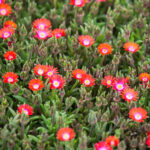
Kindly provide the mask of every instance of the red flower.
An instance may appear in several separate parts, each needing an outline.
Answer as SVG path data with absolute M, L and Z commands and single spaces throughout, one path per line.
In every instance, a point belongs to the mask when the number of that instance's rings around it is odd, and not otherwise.
M 125 43 L 124 46 L 125 51 L 128 51 L 134 53 L 140 49 L 139 45 L 137 43 L 133 43 L 127 42 L 129 43 Z
M 0 38 L 6 39 L 10 37 L 14 32 L 14 29 L 12 28 L 7 27 L 5 28 L 1 28 L 0 31 Z
M 83 83 L 86 87 L 89 86 L 94 86 L 95 84 L 95 79 L 89 74 L 84 74 L 82 78 L 80 79 L 81 83 L 82 85 Z
M 147 136 L 150 136 L 150 130 L 148 133 L 147 131 Z
M 95 0 L 98 2 L 106 2 L 106 0 Z
M 16 53 L 13 51 L 8 51 L 2 56 L 4 56 L 6 60 L 12 60 L 16 59 Z
M 51 83 L 50 88 L 52 89 L 56 89 L 56 88 L 60 89 L 63 88 L 63 87 L 65 83 L 64 77 L 63 79 L 62 76 L 58 75 L 54 75 L 50 78 L 49 83 Z
M 51 22 L 47 19 L 42 18 L 40 19 L 36 19 L 33 23 L 33 28 L 38 28 L 36 29 L 42 30 L 49 29 L 51 26 Z
M 41 90 L 44 86 L 43 81 L 42 81 L 39 79 L 33 79 L 29 81 L 29 87 L 32 91 L 36 91 Z
M 113 150 L 112 147 L 109 146 L 106 142 L 102 141 L 101 141 L 95 144 L 95 150 Z
M 89 47 L 95 43 L 94 39 L 90 36 L 88 35 L 83 35 L 79 37 L 78 40 L 80 44 L 86 47 Z
M 65 30 L 63 29 L 55 29 L 52 31 L 52 35 L 58 39 L 59 38 L 66 35 L 65 32 Z
M 0 15 L 3 16 L 9 16 L 10 13 L 12 13 L 12 10 L 9 4 L 5 3 L 1 3 L 0 6 Z
M 80 79 L 82 78 L 85 73 L 86 75 L 86 72 L 84 70 L 80 69 L 76 69 L 72 71 L 73 78 Z
M 58 130 L 57 133 L 57 139 L 61 141 L 68 141 L 72 140 L 75 136 L 75 133 L 73 129 L 71 128 L 62 128 Z
M 74 5 L 78 7 L 83 7 L 85 5 L 86 1 L 87 0 L 70 0 L 70 5 Z
M 134 89 L 127 88 L 123 90 L 121 94 L 123 99 L 125 99 L 125 101 L 131 102 L 133 99 L 133 101 L 137 101 L 138 97 L 138 92 L 134 91 Z
M 150 136 L 148 136 L 146 140 L 146 143 L 150 149 Z
M 44 74 L 45 78 L 50 78 L 54 75 L 58 73 L 58 69 L 53 67 L 54 66 L 47 65 L 49 66 L 45 66 L 47 67 L 45 73 Z
M 37 65 L 33 68 L 34 74 L 39 75 L 40 76 L 41 75 L 45 75 L 43 74 L 47 71 L 47 67 L 45 65 L 41 65 L 39 64 Z
M 17 24 L 14 22 L 10 20 L 9 20 L 4 23 L 4 27 L 7 27 L 16 29 L 17 28 Z
M 105 86 L 107 86 L 107 88 L 111 87 L 113 84 L 115 80 L 116 79 L 112 76 L 108 75 L 104 77 L 104 80 L 103 78 L 101 84 Z
M 141 73 L 139 76 L 139 80 L 145 83 L 149 81 L 150 79 L 150 75 L 147 73 Z
M 98 47 L 99 53 L 103 55 L 104 57 L 104 55 L 108 55 L 108 54 L 112 53 L 112 48 L 109 44 L 105 43 L 104 44 L 100 44 Z
M 3 82 L 7 83 L 11 83 L 12 84 L 18 81 L 17 78 L 18 80 L 18 75 L 16 73 L 12 72 L 7 72 L 7 73 L 3 75 Z
M 129 117 L 133 120 L 137 122 L 144 122 L 144 119 L 148 118 L 147 117 L 147 111 L 144 109 L 140 107 L 138 108 L 132 108 L 129 113 Z
M 29 116 L 33 114 L 33 109 L 30 105 L 24 104 L 23 104 L 19 106 L 18 109 L 19 113 L 22 114 L 23 113 Z
M 119 143 L 119 139 L 117 137 L 113 136 L 110 136 L 105 139 L 106 143 L 110 146 L 117 146 Z
M 0 0 L 0 4 L 5 3 L 5 0 Z
M 51 31 L 52 30 L 45 29 L 43 30 L 38 30 L 34 31 L 36 32 L 36 35 L 34 37 L 39 39 L 43 39 L 43 40 L 47 38 L 52 36 Z

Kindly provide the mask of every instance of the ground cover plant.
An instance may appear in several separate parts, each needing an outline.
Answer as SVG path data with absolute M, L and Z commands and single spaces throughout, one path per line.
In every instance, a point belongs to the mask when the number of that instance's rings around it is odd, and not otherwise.
M 150 0 L 36 0 L 0 0 L 0 95 L 0 149 L 3 150 L 100 150 L 145 150 L 150 148 L 150 70 L 150 17 L 149 13 L 150 7 Z

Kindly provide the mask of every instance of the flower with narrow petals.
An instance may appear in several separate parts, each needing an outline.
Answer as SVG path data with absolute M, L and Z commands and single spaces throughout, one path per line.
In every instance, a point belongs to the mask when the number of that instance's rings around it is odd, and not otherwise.
M 112 53 L 112 49 L 111 45 L 110 45 L 106 43 L 102 44 L 101 43 L 98 47 L 98 50 L 100 54 L 104 56 L 105 55 L 111 54 Z
M 110 136 L 106 138 L 105 141 L 108 145 L 113 146 L 117 146 L 119 143 L 119 139 L 117 137 L 113 136 Z
M 47 71 L 47 67 L 45 65 L 41 65 L 40 64 L 36 65 L 33 69 L 34 73 L 35 74 L 40 76 L 45 74 L 44 73 Z
M 29 87 L 32 91 L 36 91 L 41 90 L 44 86 L 43 81 L 42 81 L 39 79 L 33 79 L 29 81 Z
M 150 79 L 150 74 L 146 73 L 141 73 L 138 78 L 140 78 L 138 79 L 144 83 L 147 83 Z
M 113 150 L 112 147 L 109 146 L 106 142 L 102 141 L 101 141 L 95 144 L 95 150 Z
M 70 5 L 74 5 L 78 7 L 82 7 L 86 4 L 86 0 L 70 0 Z
M 34 31 L 36 32 L 36 35 L 34 37 L 39 39 L 43 39 L 44 40 L 52 36 L 51 31 L 52 30 L 45 29 L 43 30 L 38 30 Z
M 17 28 L 17 24 L 14 22 L 10 20 L 9 20 L 5 22 L 4 23 L 4 27 L 7 27 L 16 29 Z
M 78 79 L 80 80 L 83 76 L 83 75 L 87 73 L 83 70 L 81 69 L 76 69 L 72 71 L 73 78 Z
M 3 28 L 1 28 L 0 31 L 0 38 L 6 39 L 10 37 L 14 32 L 14 29 L 13 28 L 5 27 Z
M 49 83 L 51 83 L 50 88 L 53 89 L 57 89 L 55 88 L 59 89 L 63 88 L 63 87 L 65 84 L 65 80 L 62 76 L 55 74 L 57 75 L 54 75 L 50 78 Z
M 1 3 L 0 6 L 0 15 L 3 16 L 9 16 L 10 13 L 12 13 L 12 10 L 9 4 L 5 3 Z
M 23 113 L 27 115 L 28 116 L 32 115 L 33 113 L 33 109 L 30 105 L 24 104 L 23 104 L 19 106 L 18 109 L 19 113 L 22 114 Z
M 98 2 L 106 2 L 106 0 L 95 0 Z
M 136 91 L 133 90 L 135 89 L 127 88 L 123 90 L 121 94 L 123 99 L 126 101 L 130 102 L 133 101 L 137 101 L 138 97 L 138 92 Z
M 127 42 L 129 43 L 125 43 L 124 46 L 125 51 L 128 51 L 134 53 L 140 49 L 139 45 L 137 43 L 133 43 Z
M 107 88 L 111 87 L 113 84 L 115 80 L 115 78 L 113 76 L 109 75 L 108 75 L 104 77 L 101 82 L 102 85 L 107 86 Z
M 75 136 L 75 133 L 73 129 L 71 128 L 62 128 L 58 130 L 57 133 L 57 139 L 61 141 L 68 141 L 72 140 Z
M 2 56 L 4 56 L 6 60 L 12 60 L 16 59 L 16 53 L 13 51 L 8 51 Z
M 94 39 L 90 36 L 88 35 L 81 35 L 78 39 L 79 43 L 84 46 L 87 47 L 89 47 L 95 43 Z
M 48 65 L 46 66 L 46 70 L 44 74 L 45 78 L 50 78 L 54 75 L 58 74 L 58 69 L 52 66 Z
M 18 75 L 16 73 L 12 72 L 7 72 L 7 73 L 3 75 L 3 82 L 7 83 L 11 83 L 12 84 L 18 81 L 17 78 L 18 80 Z
M 0 4 L 5 3 L 5 0 L 0 0 Z
M 33 28 L 39 29 L 40 30 L 49 29 L 51 27 L 51 23 L 48 19 L 42 18 L 40 19 L 36 19 L 33 23 Z
M 129 117 L 133 120 L 137 122 L 144 122 L 144 119 L 148 118 L 147 117 L 147 111 L 144 109 L 140 107 L 136 108 L 132 108 L 129 113 Z
M 146 140 L 146 146 L 147 144 L 150 149 L 150 136 L 148 136 Z
M 94 86 L 95 84 L 95 79 L 89 74 L 84 74 L 82 78 L 80 79 L 81 83 L 82 85 L 83 83 L 86 87 L 89 86 Z
M 53 37 L 56 37 L 57 39 L 61 37 L 66 35 L 65 32 L 65 30 L 63 29 L 54 29 L 52 32 Z
M 150 136 L 150 130 L 148 133 L 147 131 L 147 136 Z

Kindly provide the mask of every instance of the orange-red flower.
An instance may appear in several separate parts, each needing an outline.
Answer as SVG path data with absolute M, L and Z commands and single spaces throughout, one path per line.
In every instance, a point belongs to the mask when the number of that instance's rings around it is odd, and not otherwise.
M 98 2 L 106 2 L 106 0 L 95 0 Z
M 150 149 L 150 136 L 148 136 L 146 140 L 146 143 Z
M 0 4 L 5 3 L 5 0 L 0 0 Z
M 79 43 L 84 46 L 87 47 L 89 47 L 95 43 L 94 39 L 90 36 L 88 35 L 81 35 L 78 39 Z
M 0 31 L 0 38 L 6 39 L 10 37 L 14 32 L 14 29 L 13 28 L 5 27 L 3 28 L 1 28 Z
M 58 130 L 57 133 L 57 139 L 63 141 L 68 141 L 72 140 L 75 136 L 75 133 L 73 129 L 71 128 L 62 128 Z
M 141 73 L 139 76 L 139 80 L 145 83 L 149 81 L 150 79 L 150 74 L 146 73 Z
M 50 37 L 52 37 L 51 30 L 45 29 L 43 30 L 38 30 L 34 31 L 36 32 L 36 35 L 34 37 L 39 39 L 43 39 L 44 40 Z
M 102 141 L 101 141 L 95 144 L 95 150 L 113 150 L 112 147 L 109 146 L 106 142 Z
M 37 65 L 33 68 L 34 74 L 39 75 L 40 76 L 41 75 L 45 75 L 43 74 L 47 71 L 47 67 L 45 65 L 41 65 L 39 64 Z
M 51 27 L 51 23 L 48 19 L 42 18 L 40 19 L 36 19 L 33 23 L 33 28 L 36 28 L 40 30 L 49 29 Z
M 48 65 L 46 66 L 46 70 L 44 74 L 45 78 L 51 78 L 52 76 L 57 74 L 58 73 L 58 69 L 52 66 Z
M 113 86 L 114 90 L 116 90 L 120 92 L 124 90 L 124 89 L 128 87 L 128 85 L 126 83 L 126 79 L 124 78 L 119 78 L 121 79 L 117 78 L 115 82 L 114 81 Z
M 12 84 L 18 81 L 17 78 L 18 80 L 18 75 L 16 73 L 12 72 L 7 72 L 7 73 L 3 75 L 3 82 L 7 83 L 11 83 Z
M 59 38 L 66 35 L 66 34 L 64 29 L 55 29 L 52 31 L 52 35 L 58 39 Z
M 126 52 L 127 51 L 134 53 L 140 49 L 139 45 L 136 43 L 132 43 L 128 42 L 124 44 L 124 48 Z
M 144 122 L 144 119 L 148 118 L 147 117 L 147 111 L 144 109 L 140 107 L 136 108 L 132 108 L 129 113 L 129 117 L 133 120 L 137 122 Z
M 82 78 L 80 79 L 81 83 L 82 85 L 83 83 L 86 87 L 89 86 L 94 86 L 95 84 L 95 79 L 89 74 L 84 74 Z
M 27 115 L 28 116 L 32 115 L 33 113 L 33 109 L 30 105 L 24 104 L 23 104 L 19 106 L 18 109 L 19 113 L 22 114 L 23 113 Z
M 111 87 L 113 84 L 115 80 L 115 78 L 113 76 L 109 75 L 108 75 L 104 77 L 101 82 L 102 85 L 107 86 L 107 88 Z
M 108 145 L 113 146 L 117 146 L 119 143 L 119 139 L 117 137 L 113 136 L 110 136 L 106 138 L 105 141 Z
M 44 86 L 43 81 L 42 81 L 39 79 L 33 79 L 29 81 L 29 87 L 32 91 L 36 91 L 41 90 Z
M 12 60 L 16 59 L 16 53 L 13 51 L 8 51 L 2 56 L 4 56 L 6 60 Z
M 17 24 L 14 22 L 10 20 L 9 20 L 5 22 L 4 23 L 4 27 L 7 27 L 16 29 L 17 28 Z
M 112 49 L 111 45 L 110 45 L 106 43 L 102 44 L 101 43 L 98 47 L 98 50 L 100 54 L 104 56 L 105 55 L 111 54 L 112 53 Z
M 86 1 L 87 0 L 70 0 L 70 5 L 74 5 L 78 7 L 83 7 L 85 5 Z
M 10 13 L 12 13 L 12 10 L 9 4 L 5 3 L 1 3 L 0 6 L 0 15 L 3 16 L 9 16 Z
M 50 78 L 49 83 L 51 83 L 50 88 L 53 89 L 57 89 L 55 88 L 59 89 L 63 88 L 63 87 L 65 84 L 65 80 L 66 79 L 62 78 L 62 76 L 55 74 L 57 75 L 54 75 Z
M 86 72 L 84 70 L 80 69 L 76 69 L 72 71 L 73 78 L 80 79 L 82 78 L 85 73 L 86 75 Z

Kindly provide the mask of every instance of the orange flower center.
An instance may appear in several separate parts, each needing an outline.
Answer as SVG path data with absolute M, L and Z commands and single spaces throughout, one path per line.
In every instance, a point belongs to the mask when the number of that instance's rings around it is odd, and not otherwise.
M 90 83 L 90 81 L 88 79 L 84 81 L 85 85 L 89 85 Z
M 63 139 L 66 140 L 67 140 L 71 137 L 70 136 L 68 133 L 64 133 L 63 135 Z
M 34 84 L 33 87 L 34 89 L 38 89 L 39 88 L 39 84 Z
M 84 45 L 89 45 L 90 43 L 90 41 L 89 40 L 85 40 L 83 41 Z
M 7 13 L 6 9 L 1 9 L 1 11 L 0 11 L 2 15 L 5 15 Z
M 13 82 L 13 78 L 9 77 L 8 80 L 8 82 Z
M 136 120 L 138 120 L 142 119 L 142 118 L 141 114 L 135 114 L 135 116 L 134 116 Z
M 42 75 L 44 71 L 41 69 L 39 69 L 38 72 L 38 74 Z
M 81 0 L 75 0 L 75 5 L 81 5 L 82 4 Z
M 105 55 L 108 51 L 108 49 L 104 48 L 103 47 L 102 51 Z
M 54 81 L 53 84 L 56 88 L 61 84 L 57 81 Z
M 28 113 L 28 110 L 24 109 L 22 110 L 24 114 L 28 115 L 29 111 Z

